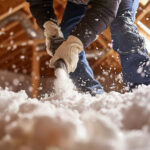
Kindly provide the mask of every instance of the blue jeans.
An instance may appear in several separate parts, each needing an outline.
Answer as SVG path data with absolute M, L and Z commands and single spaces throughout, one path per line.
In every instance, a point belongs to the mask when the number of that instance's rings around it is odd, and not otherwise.
M 125 85 L 129 86 L 130 89 L 134 88 L 139 85 L 141 84 L 145 84 L 146 85 L 150 84 L 150 70 L 148 53 L 144 45 L 145 44 L 144 39 L 140 36 L 134 23 L 135 17 L 139 2 L 138 0 L 122 0 L 122 1 L 119 8 L 116 19 L 113 21 L 110 27 L 111 28 L 111 32 L 113 43 L 113 48 L 117 53 L 118 51 L 121 61 L 121 65 L 123 77 Z M 76 69 L 75 72 L 70 74 L 71 79 L 73 80 L 75 84 L 81 91 L 93 93 L 102 93 L 104 92 L 99 82 L 94 79 L 94 76 L 92 71 L 86 59 L 84 50 L 82 51 L 79 56 L 79 61 Z M 87 10 L 87 6 L 73 4 L 73 3 L 68 2 L 63 18 L 61 25 L 61 29 L 66 39 L 74 27 L 84 16 Z
M 149 61 L 150 61 L 147 50 L 145 47 L 145 42 L 142 36 L 140 36 L 134 23 L 135 19 L 136 12 L 139 4 L 139 0 L 122 0 L 122 1 L 119 8 L 116 19 L 112 22 L 111 27 L 111 34 L 113 42 L 113 49 L 117 52 L 118 52 L 120 56 L 122 72 L 125 85 L 129 86 L 130 90 L 131 90 L 139 85 L 143 84 L 147 85 L 150 84 L 150 65 Z
M 79 55 L 79 59 L 76 70 L 72 73 L 70 73 L 70 78 L 71 78 L 78 89 L 79 90 L 86 93 L 87 92 L 88 92 L 92 95 L 99 94 L 103 93 L 104 91 L 100 83 L 96 80 L 94 78 L 93 72 L 89 65 L 85 55 L 85 51 L 83 50 Z M 79 5 L 69 2 L 68 2 L 66 7 L 62 21 L 60 26 L 65 38 L 67 38 L 72 30 L 75 26 L 84 16 L 87 10 L 87 6 L 83 5 Z

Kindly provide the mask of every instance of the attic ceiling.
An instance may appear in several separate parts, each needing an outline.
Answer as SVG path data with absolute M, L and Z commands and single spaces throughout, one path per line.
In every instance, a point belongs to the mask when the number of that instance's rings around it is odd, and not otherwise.
M 7 70 L 13 72 L 31 75 L 33 72 L 34 66 L 33 68 L 33 51 L 37 51 L 37 60 L 38 58 L 40 63 L 39 68 L 34 68 L 39 70 L 40 76 L 47 77 L 53 77 L 53 70 L 48 67 L 48 62 L 50 58 L 46 53 L 44 43 L 43 32 L 40 30 L 30 12 L 28 3 L 25 2 L 25 0 L 0 0 L 0 70 Z M 120 62 L 117 54 L 112 50 L 111 45 L 111 40 L 109 28 L 103 32 L 95 42 L 88 47 L 86 51 L 89 62 L 91 66 L 95 73 L 95 74 L 99 74 L 103 69 L 107 70 L 111 68 L 113 71 L 118 73 L 121 71 L 120 66 Z M 140 32 L 150 41 L 150 34 L 139 25 L 139 21 L 148 29 L 150 29 L 150 0 L 141 0 L 140 6 L 138 10 L 136 23 Z M 58 18 L 60 23 L 62 17 L 66 2 L 66 0 L 54 0 L 55 12 Z M 20 19 L 23 17 L 25 19 Z M 19 20 L 19 16 L 21 16 Z M 18 18 L 15 17 L 18 16 Z

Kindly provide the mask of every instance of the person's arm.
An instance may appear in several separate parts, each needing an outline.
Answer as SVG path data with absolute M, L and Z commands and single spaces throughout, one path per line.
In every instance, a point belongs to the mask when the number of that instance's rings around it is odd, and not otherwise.
M 88 7 L 89 7 L 87 12 L 85 16 L 82 20 L 72 31 L 71 35 L 73 35 L 81 40 L 85 48 L 90 44 L 96 39 L 96 35 L 100 34 L 102 32 L 109 26 L 116 16 L 121 0 L 91 0 Z
M 32 14 L 35 18 L 37 22 L 37 24 L 41 27 L 39 28 L 43 29 L 43 26 L 45 22 L 50 21 L 51 21 L 57 24 L 57 20 L 56 16 L 54 12 L 53 5 L 53 0 L 27 0 L 25 1 L 29 2 L 30 6 L 30 9 Z
M 54 56 L 51 60 L 50 63 L 50 67 L 55 67 L 55 63 L 60 59 L 63 59 L 66 65 L 66 66 L 68 73 L 73 72 L 75 71 L 79 58 L 79 53 L 96 39 L 96 35 L 100 34 L 102 32 L 109 26 L 116 16 L 121 0 L 91 0 L 89 4 L 89 8 L 87 12 L 84 17 L 79 24 L 78 23 L 72 31 L 71 34 L 66 41 L 61 44 L 56 51 L 55 55 Z
M 30 3 L 30 9 L 32 13 L 32 14 L 35 18 L 37 23 L 40 27 L 40 28 L 44 30 L 45 40 L 46 47 L 47 53 L 51 56 L 53 56 L 54 52 L 54 47 L 56 47 L 54 43 L 58 44 L 55 42 L 53 42 L 53 45 L 52 44 L 52 39 L 59 39 L 60 42 L 60 38 L 63 42 L 63 34 L 60 29 L 58 25 L 56 16 L 54 12 L 53 5 L 53 0 L 28 0 L 26 1 Z M 53 47 L 53 49 L 52 50 L 52 45 Z

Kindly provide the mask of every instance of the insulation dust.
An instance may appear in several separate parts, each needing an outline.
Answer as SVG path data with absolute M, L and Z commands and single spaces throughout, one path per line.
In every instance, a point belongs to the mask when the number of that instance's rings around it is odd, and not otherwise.
M 116 92 L 107 93 L 93 97 L 87 94 L 83 94 L 79 93 L 75 90 L 74 86 L 69 78 L 63 70 L 59 69 L 56 72 L 55 88 L 56 94 L 55 100 L 52 95 L 46 99 L 38 100 L 29 98 L 26 93 L 23 91 L 16 93 L 6 90 L 0 89 L 0 150 L 149 150 L 150 148 L 150 141 L 149 143 L 150 135 L 150 86 L 144 86 L 130 93 L 121 94 Z
M 68 98 L 73 96 L 73 94 L 77 94 L 75 91 L 75 87 L 68 75 L 64 69 L 58 68 L 58 70 L 57 68 L 55 72 L 56 80 L 54 82 L 54 89 L 57 96 L 63 99 L 68 97 Z

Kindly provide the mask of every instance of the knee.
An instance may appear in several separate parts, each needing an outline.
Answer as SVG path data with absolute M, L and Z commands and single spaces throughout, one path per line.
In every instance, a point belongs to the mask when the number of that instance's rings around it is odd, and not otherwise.
M 126 32 L 136 31 L 136 25 L 135 27 L 134 23 L 132 19 L 132 15 L 131 12 L 128 11 L 120 15 L 117 15 L 117 16 L 113 22 L 112 21 L 111 28 L 112 32 L 116 32 L 115 33 L 117 32 L 117 34 L 122 34 Z
M 128 12 L 121 15 L 122 16 L 117 16 L 117 17 L 112 24 L 111 27 L 112 38 L 114 38 L 118 44 L 118 52 L 123 54 L 124 53 L 136 53 L 145 51 L 145 42 L 143 37 L 139 34 L 135 25 L 132 19 L 131 15 L 132 14 Z

